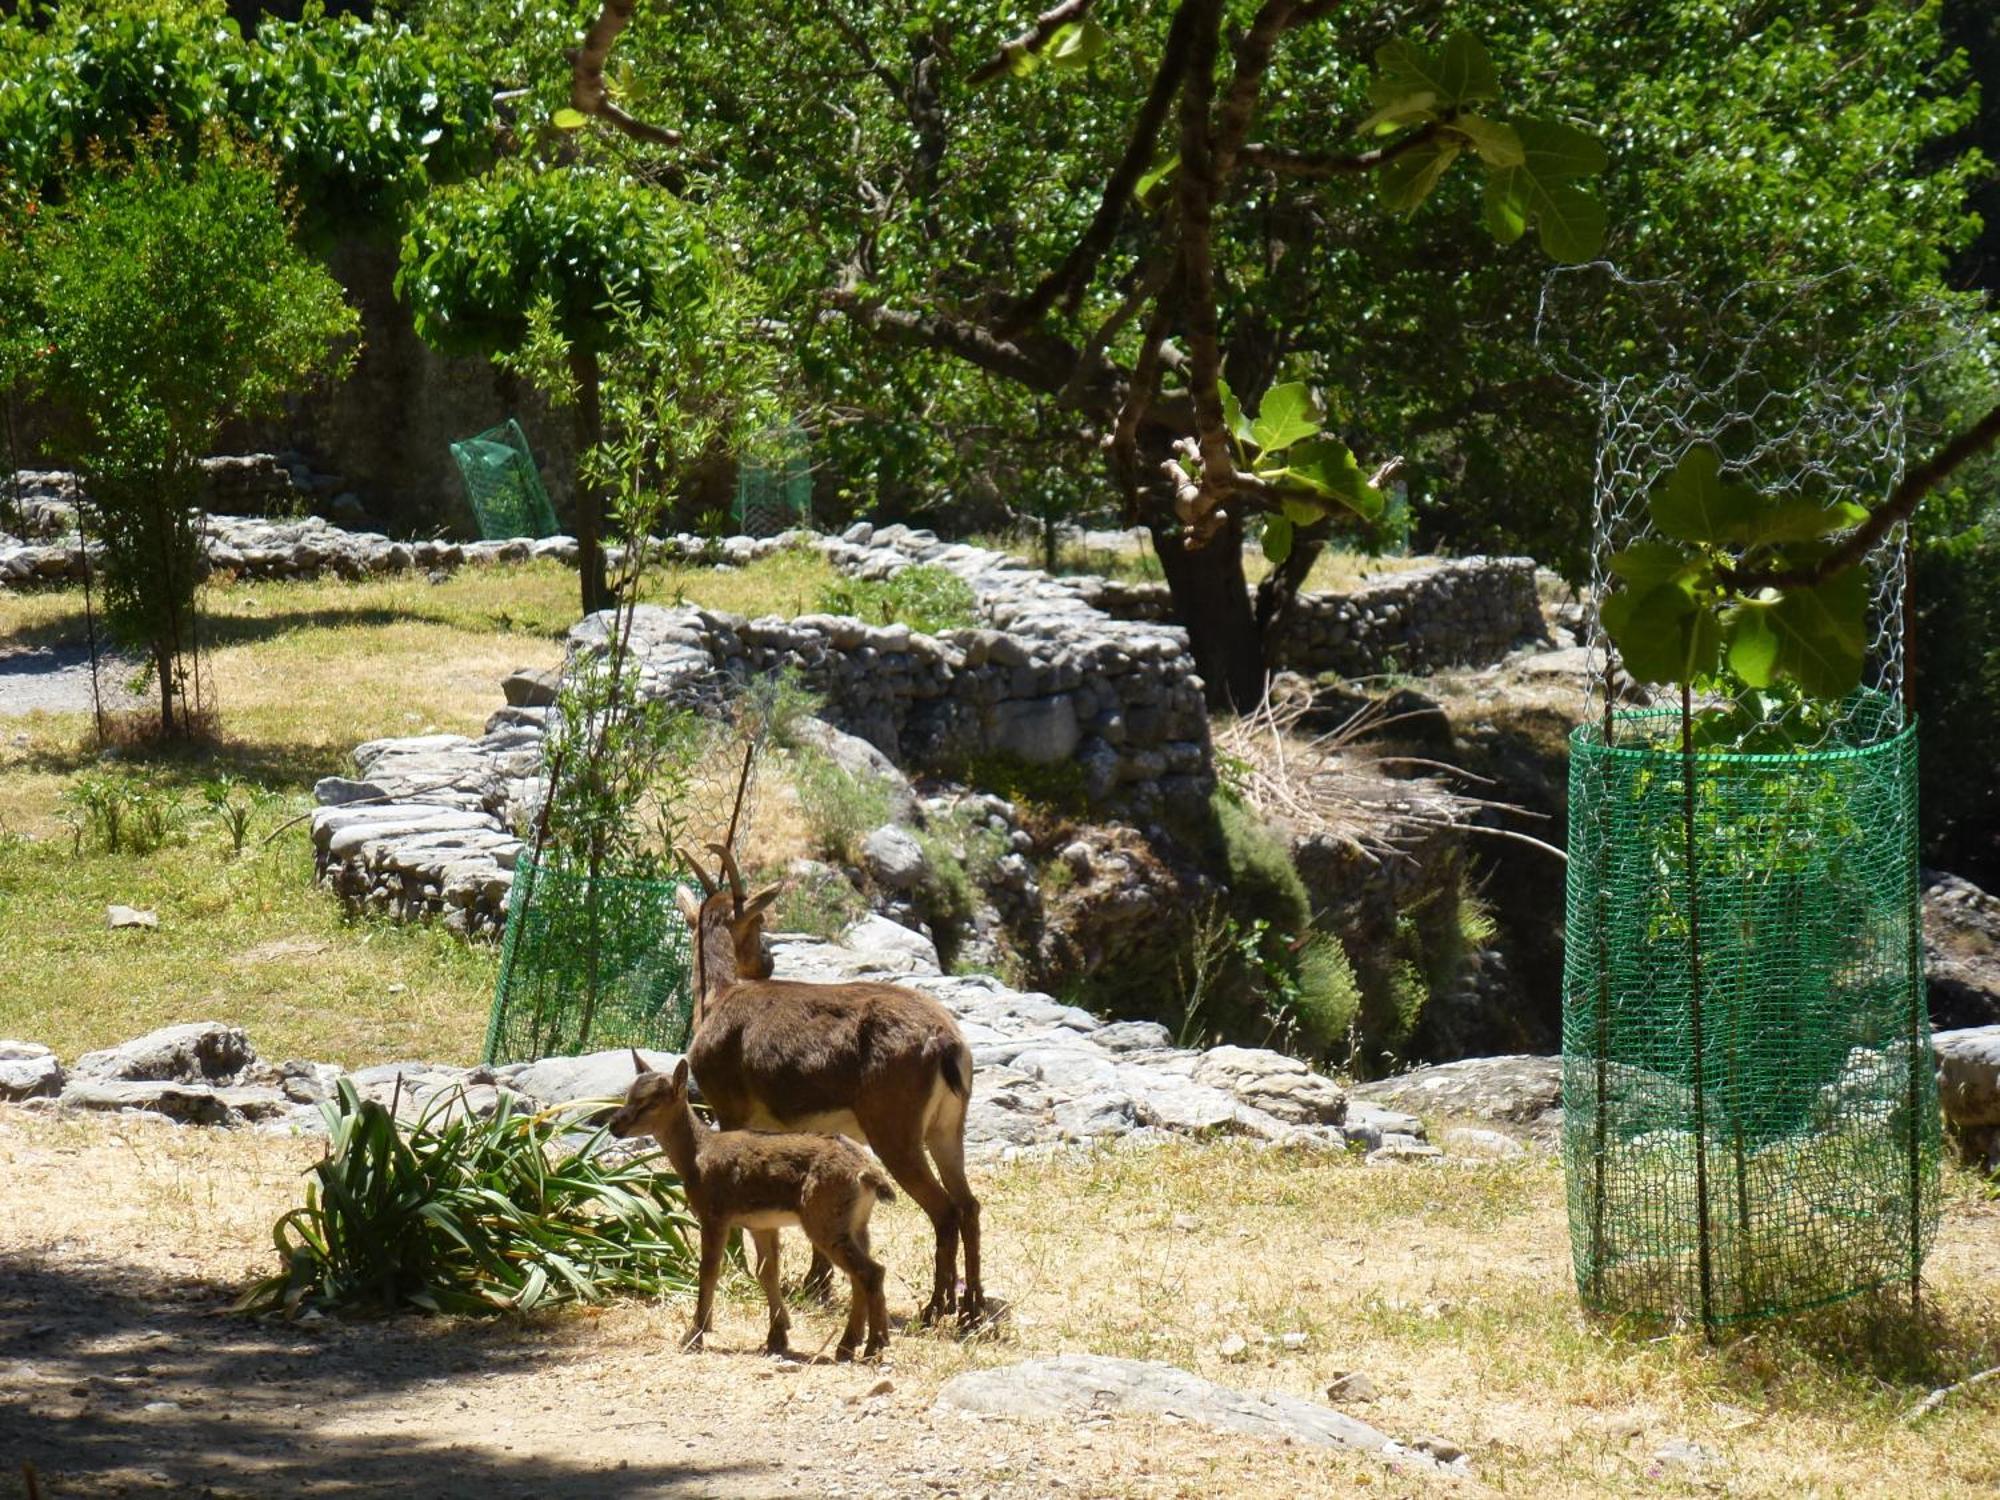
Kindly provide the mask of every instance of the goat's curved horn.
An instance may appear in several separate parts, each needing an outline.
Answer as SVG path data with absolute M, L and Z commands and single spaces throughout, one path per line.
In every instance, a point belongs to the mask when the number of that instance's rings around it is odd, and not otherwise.
M 740 913 L 747 898 L 746 884 L 735 859 L 727 844 L 710 843 L 707 847 L 717 855 L 722 867 L 728 878 L 732 891 L 736 910 Z
M 631 1054 L 635 1069 L 635 1075 L 642 1075 L 653 1071 L 649 1065 L 636 1048 L 631 1048 Z
M 675 852 L 700 884 L 705 898 L 714 896 L 717 891 L 717 886 L 703 869 L 699 861 L 692 851 L 686 848 L 677 847 Z

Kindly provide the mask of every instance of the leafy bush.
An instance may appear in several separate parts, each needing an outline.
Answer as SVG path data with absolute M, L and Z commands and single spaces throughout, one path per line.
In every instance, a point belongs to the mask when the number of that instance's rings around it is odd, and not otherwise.
M 866 899 L 844 878 L 834 878 L 794 881 L 787 886 L 775 907 L 771 925 L 774 930 L 805 933 L 824 938 L 836 938 L 868 913 Z
M 887 790 L 877 783 L 853 776 L 819 750 L 802 746 L 792 751 L 791 768 L 795 791 L 817 854 L 848 864 L 858 863 L 861 843 L 868 833 L 893 819 L 893 803 Z
M 76 777 L 60 796 L 80 853 L 87 842 L 105 853 L 148 855 L 179 836 L 186 822 L 186 807 L 173 788 L 156 785 L 144 779 L 120 772 L 90 772 Z
M 914 631 L 931 634 L 950 629 L 979 625 L 975 596 L 969 585 L 951 571 L 924 563 L 906 567 L 885 580 L 843 578 L 827 586 L 821 593 L 818 608 L 825 613 L 851 616 L 873 624 L 905 623 Z
M 276 795 L 261 786 L 228 773 L 203 782 L 201 792 L 204 805 L 229 836 L 232 856 L 242 856 L 253 820 L 260 811 L 277 799 Z
M 576 1110 L 519 1114 L 506 1094 L 485 1120 L 463 1114 L 463 1094 L 448 1095 L 406 1131 L 385 1106 L 362 1098 L 344 1078 L 335 1099 L 322 1105 L 329 1132 L 326 1156 L 314 1167 L 304 1206 L 280 1217 L 272 1235 L 285 1269 L 250 1288 L 237 1302 L 239 1311 L 296 1313 L 306 1303 L 477 1314 L 599 1299 L 621 1292 L 657 1295 L 693 1285 L 692 1223 L 676 1180 L 654 1171 L 651 1157 L 612 1163 L 598 1156 L 603 1129 L 556 1156 L 559 1139 L 578 1126 Z
M 1212 802 L 1222 842 L 1222 858 L 1233 909 L 1247 919 L 1262 919 L 1281 930 L 1295 932 L 1305 929 L 1311 917 L 1309 897 L 1284 838 L 1247 805 L 1220 791 Z
M 1326 1057 L 1350 1042 L 1362 1003 L 1362 992 L 1353 967 L 1339 938 L 1328 934 L 1314 934 L 1298 953 L 1292 1012 L 1300 1045 L 1311 1056 Z

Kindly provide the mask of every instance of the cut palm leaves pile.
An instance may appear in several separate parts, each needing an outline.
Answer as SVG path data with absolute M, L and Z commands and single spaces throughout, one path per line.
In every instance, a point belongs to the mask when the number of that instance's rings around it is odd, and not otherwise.
M 361 1097 L 342 1079 L 334 1099 L 321 1105 L 330 1133 L 325 1157 L 312 1168 L 304 1205 L 280 1217 L 272 1234 L 285 1269 L 250 1288 L 237 1303 L 239 1311 L 295 1314 L 308 1305 L 476 1314 L 529 1309 L 620 1294 L 657 1295 L 687 1290 L 695 1280 L 690 1217 L 677 1180 L 654 1169 L 653 1158 L 613 1159 L 601 1153 L 604 1131 L 583 1126 L 591 1104 L 523 1113 L 504 1091 L 490 1116 L 473 1117 L 462 1090 L 442 1096 L 407 1131 L 388 1107 Z

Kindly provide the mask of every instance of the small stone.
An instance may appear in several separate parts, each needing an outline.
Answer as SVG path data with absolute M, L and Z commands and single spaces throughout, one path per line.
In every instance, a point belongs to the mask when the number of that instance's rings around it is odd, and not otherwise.
M 1192 1215 L 1185 1213 L 1175 1213 L 1170 1221 L 1170 1227 L 1177 1231 L 1190 1234 L 1199 1228 L 1199 1220 Z
M 877 1381 L 866 1393 L 867 1398 L 883 1397 L 893 1393 L 895 1388 L 892 1380 L 885 1377 Z
M 1304 1332 L 1290 1331 L 1281 1335 L 1279 1341 L 1283 1348 L 1289 1351 L 1298 1351 L 1304 1349 L 1308 1342 L 1308 1337 Z
M 106 908 L 107 927 L 113 930 L 132 928 L 149 930 L 158 928 L 159 920 L 156 912 L 113 903 Z
M 1452 1465 L 1467 1456 L 1462 1448 L 1446 1439 L 1433 1435 L 1418 1437 L 1411 1446 L 1418 1451 L 1427 1454 L 1441 1464 Z
M 1369 1402 L 1377 1399 L 1379 1393 L 1376 1385 L 1370 1376 L 1363 1372 L 1349 1372 L 1339 1376 L 1326 1387 L 1326 1394 L 1329 1400 L 1340 1402 Z
M 1231 1334 L 1224 1339 L 1218 1347 L 1218 1352 L 1222 1358 L 1233 1362 L 1243 1360 L 1247 1355 L 1249 1346 L 1247 1340 L 1241 1334 Z
M 1653 1461 L 1665 1469 L 1694 1472 L 1711 1467 L 1719 1462 L 1719 1455 L 1706 1445 L 1684 1438 L 1674 1438 L 1662 1445 L 1653 1455 Z

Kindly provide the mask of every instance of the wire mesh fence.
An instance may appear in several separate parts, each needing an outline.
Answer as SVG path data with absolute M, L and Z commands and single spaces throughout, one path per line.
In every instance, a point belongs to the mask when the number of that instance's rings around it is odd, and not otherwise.
M 471 438 L 450 444 L 483 539 L 541 538 L 555 535 L 558 523 L 525 438 L 517 422 L 512 418 Z
M 1827 1303 L 1900 1280 L 1915 1289 L 1937 1219 L 1938 1115 L 1929 1052 L 1917 870 L 1916 733 L 1904 706 L 1905 527 L 1896 527 L 1861 565 L 1866 594 L 1862 686 L 1834 701 L 1747 687 L 1723 670 L 1663 700 L 1629 679 L 1594 608 L 1584 724 L 1572 734 L 1564 1005 L 1564 1146 L 1575 1276 L 1586 1304 L 1607 1311 L 1699 1320 L 1709 1328 Z M 1600 416 L 1590 599 L 1600 606 L 1619 585 L 1612 559 L 1656 539 L 1654 498 L 1693 450 L 1712 451 L 1724 477 L 1777 504 L 1873 508 L 1901 480 L 1911 383 L 1961 333 L 1943 308 L 1888 310 L 1864 332 L 1830 311 L 1855 289 L 1830 279 L 1753 287 L 1705 307 L 1673 283 L 1634 283 L 1603 266 L 1553 276 L 1541 310 L 1544 347 L 1563 315 L 1639 330 L 1640 354 L 1619 369 L 1590 369 L 1578 353 L 1592 338 L 1557 339 L 1550 357 L 1594 396 Z
M 793 423 L 757 435 L 739 460 L 733 518 L 739 535 L 772 536 L 811 523 L 811 449 L 806 431 Z

